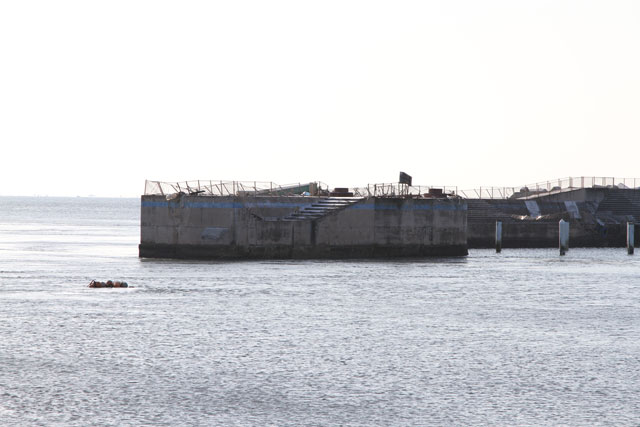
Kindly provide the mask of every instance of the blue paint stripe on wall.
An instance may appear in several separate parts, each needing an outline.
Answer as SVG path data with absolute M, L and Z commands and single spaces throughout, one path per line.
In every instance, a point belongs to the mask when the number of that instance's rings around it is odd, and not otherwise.
M 465 204 L 460 205 L 448 204 L 427 204 L 421 205 L 421 204 L 410 206 L 403 206 L 401 207 L 389 205 L 382 205 L 364 204 L 362 205 L 355 205 L 350 207 L 350 209 L 369 210 L 391 210 L 414 211 L 446 211 L 467 210 L 467 205 Z
M 141 204 L 142 207 L 166 207 L 168 206 L 168 202 L 156 202 L 146 201 L 142 201 Z
M 263 202 L 257 203 L 223 202 L 186 202 L 183 206 L 187 208 L 208 208 L 227 209 L 234 208 L 232 209 L 247 208 L 301 208 L 309 205 L 309 203 L 299 204 L 293 203 Z M 142 207 L 169 207 L 169 202 L 163 201 L 142 201 Z
M 207 202 L 186 202 L 183 206 L 187 208 L 226 209 L 257 208 L 288 208 L 293 209 L 308 206 L 309 204 L 284 203 L 280 202 L 263 202 L 257 203 L 223 202 L 219 203 Z M 397 205 L 371 204 L 354 204 L 346 209 L 369 210 L 392 210 L 415 211 L 446 211 L 467 210 L 467 203 L 462 204 L 416 204 L 409 206 L 398 207 Z M 142 201 L 142 207 L 169 207 L 169 202 L 163 201 Z

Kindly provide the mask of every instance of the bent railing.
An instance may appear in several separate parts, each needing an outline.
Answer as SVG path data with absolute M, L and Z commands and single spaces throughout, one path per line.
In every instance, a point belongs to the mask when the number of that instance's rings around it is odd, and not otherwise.
M 607 188 L 630 189 L 640 190 L 640 178 L 593 177 L 568 177 L 555 180 L 544 181 L 517 187 L 480 187 L 475 189 L 465 190 L 460 190 L 459 195 L 465 198 L 472 199 L 506 199 L 511 198 L 526 199 L 538 197 L 545 195 L 551 195 L 574 190 L 586 188 Z
M 393 183 L 382 183 L 378 184 L 370 184 L 365 187 L 360 187 L 352 188 L 353 196 L 364 197 L 436 197 L 445 196 L 452 197 L 458 194 L 457 186 L 443 186 L 423 185 L 409 186 L 405 184 Z
M 316 182 L 281 185 L 271 182 L 245 181 L 198 180 L 175 182 L 167 182 L 146 180 L 144 195 L 157 195 L 168 196 L 179 194 L 214 196 L 247 196 L 251 195 L 260 196 L 323 196 L 336 195 L 324 182 Z M 354 197 L 452 197 L 458 194 L 456 186 L 426 186 L 422 185 L 412 186 L 396 183 L 383 183 L 381 184 L 370 184 L 364 187 L 343 188 L 339 189 Z
M 166 182 L 146 180 L 144 195 L 161 195 L 165 196 L 180 193 L 195 195 L 222 196 L 249 195 L 282 196 L 298 195 L 316 193 L 322 189 L 325 184 L 318 182 L 289 184 L 287 185 L 279 185 L 272 182 L 244 181 L 199 180 L 176 182 Z

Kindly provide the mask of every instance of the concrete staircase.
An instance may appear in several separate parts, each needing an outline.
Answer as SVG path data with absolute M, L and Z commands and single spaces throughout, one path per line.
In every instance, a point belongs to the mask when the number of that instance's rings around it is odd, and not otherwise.
M 611 191 L 599 205 L 595 214 L 604 215 L 612 215 L 618 217 L 627 217 L 628 220 L 636 221 L 640 221 L 640 201 L 633 201 L 628 198 L 627 195 L 621 192 Z
M 468 222 L 489 222 L 497 220 L 510 220 L 512 215 L 502 212 L 498 209 L 486 201 L 481 199 L 468 199 L 467 202 L 468 209 L 467 214 L 467 218 Z
M 332 212 L 334 212 L 352 205 L 363 199 L 360 198 L 331 197 L 320 199 L 311 205 L 304 208 L 299 211 L 290 214 L 282 219 L 286 221 L 291 221 L 314 220 L 322 217 Z

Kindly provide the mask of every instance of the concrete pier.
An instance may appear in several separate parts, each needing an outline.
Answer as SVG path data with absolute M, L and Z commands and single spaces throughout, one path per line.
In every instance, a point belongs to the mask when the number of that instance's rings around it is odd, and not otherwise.
M 634 253 L 634 240 L 635 228 L 635 224 L 631 222 L 627 222 L 627 251 L 629 255 L 635 254 Z
M 627 222 L 640 223 L 640 189 L 590 188 L 567 191 L 552 195 L 535 197 L 535 204 L 514 197 L 502 199 L 468 199 L 468 243 L 470 248 L 495 248 L 495 221 L 502 221 L 502 248 L 558 248 L 558 220 L 563 219 L 571 222 L 570 235 L 572 247 L 626 247 L 627 229 Z
M 257 196 L 223 196 L 183 195 L 172 200 L 162 196 L 150 195 L 141 197 L 141 242 L 139 248 L 139 257 L 210 259 L 244 259 L 259 258 L 276 259 L 299 258 L 369 258 L 392 257 L 456 256 L 467 254 L 466 231 L 466 201 L 458 199 L 399 198 L 375 197 L 356 199 L 340 203 L 338 198 Z M 317 208 L 322 204 L 335 206 L 331 208 Z
M 495 239 L 496 251 L 498 253 L 500 253 L 502 249 L 502 221 L 496 221 Z

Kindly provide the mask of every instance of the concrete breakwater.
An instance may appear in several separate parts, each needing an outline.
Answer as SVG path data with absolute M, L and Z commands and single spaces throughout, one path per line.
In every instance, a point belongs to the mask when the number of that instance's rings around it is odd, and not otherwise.
M 626 246 L 627 222 L 640 223 L 640 190 L 632 189 L 602 188 L 586 188 L 549 195 L 524 199 L 468 199 L 468 243 L 470 248 L 491 248 L 495 246 L 495 237 L 496 221 L 502 221 L 502 246 L 506 248 L 558 247 L 558 222 L 561 218 L 570 223 L 570 245 L 576 247 L 622 247 Z
M 469 192 L 417 186 L 412 187 L 409 183 L 369 185 L 365 188 L 336 188 L 331 191 L 317 183 L 278 186 L 271 183 L 224 181 L 193 181 L 178 183 L 147 181 L 142 199 L 140 257 L 223 259 L 273 258 L 367 258 L 465 255 L 468 248 L 491 248 L 496 246 L 496 220 L 501 222 L 502 248 L 558 247 L 558 221 L 570 222 L 570 245 L 581 247 L 625 247 L 627 238 L 627 224 L 640 224 L 640 188 L 635 184 L 640 180 L 578 177 L 560 180 L 532 187 L 473 191 L 479 198 L 465 198 Z
M 467 202 L 458 198 L 432 198 L 382 197 L 350 198 L 303 196 L 249 196 L 245 195 L 213 196 L 184 194 L 169 200 L 163 195 L 144 195 L 141 201 L 141 242 L 139 246 L 139 257 L 206 259 L 253 259 L 322 258 L 357 258 L 455 256 L 467 254 Z

